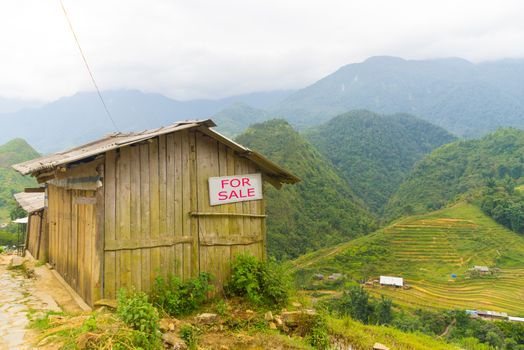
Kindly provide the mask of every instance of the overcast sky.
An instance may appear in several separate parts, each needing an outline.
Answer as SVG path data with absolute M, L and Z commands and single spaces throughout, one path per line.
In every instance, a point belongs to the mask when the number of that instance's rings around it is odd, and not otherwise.
M 476 62 L 501 58 L 524 58 L 524 1 L 452 0 L 317 1 L 297 0 L 184 0 L 63 0 L 99 85 L 103 89 L 131 88 L 160 93 L 176 99 L 215 98 L 242 93 L 265 90 L 298 88 L 313 82 L 346 64 L 361 61 L 373 55 L 393 55 L 412 59 L 457 56 Z M 0 0 L 0 97 L 50 100 L 82 90 L 91 90 L 92 86 L 60 6 L 59 0 Z

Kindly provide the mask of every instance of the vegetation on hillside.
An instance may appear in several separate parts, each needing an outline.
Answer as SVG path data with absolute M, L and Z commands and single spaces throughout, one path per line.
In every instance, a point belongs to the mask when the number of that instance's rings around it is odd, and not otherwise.
M 234 137 L 244 131 L 251 124 L 263 122 L 269 118 L 269 113 L 263 110 L 252 107 L 244 103 L 236 103 L 228 107 L 213 115 L 213 120 L 217 125 L 217 130 L 230 137 Z
M 252 126 L 235 140 L 263 154 L 282 166 L 301 179 L 301 183 L 291 186 L 285 186 L 279 191 L 267 185 L 265 193 L 267 201 L 269 254 L 279 258 L 296 257 L 303 253 L 345 241 L 369 233 L 376 227 L 372 216 L 345 181 L 337 173 L 330 162 L 284 120 L 273 120 Z
M 327 286 L 323 283 L 318 284 L 312 276 L 317 273 L 327 275 L 331 273 L 341 273 L 351 280 L 363 282 L 377 279 L 379 275 L 399 276 L 405 279 L 408 289 L 368 286 L 371 294 L 385 294 L 399 304 L 410 308 L 459 309 L 483 309 L 504 311 L 516 316 L 524 314 L 524 305 L 520 302 L 524 281 L 524 237 L 498 224 L 473 204 L 459 203 L 454 206 L 424 215 L 408 217 L 374 233 L 340 245 L 305 255 L 294 261 L 298 279 L 308 288 L 321 289 Z M 488 266 L 492 271 L 490 275 L 476 276 L 470 269 L 475 265 Z
M 12 169 L 11 165 L 32 159 L 37 158 L 39 155 L 31 146 L 21 139 L 15 139 L 5 144 L 0 146 L 0 223 L 10 221 L 9 213 L 16 207 L 16 203 L 12 194 L 25 190 L 23 188 L 35 186 L 36 182 L 31 178 L 22 176 Z
M 386 218 L 395 218 L 405 215 L 428 212 L 442 207 L 467 193 L 477 196 L 490 179 L 499 180 L 508 177 L 517 182 L 523 181 L 524 173 L 524 131 L 515 129 L 501 129 L 478 140 L 458 141 L 441 147 L 437 149 L 416 164 L 404 182 L 390 200 L 385 211 Z
M 355 110 L 334 118 L 325 124 L 311 130 L 306 136 L 312 144 L 316 146 L 323 155 L 330 160 L 348 182 L 357 195 L 365 201 L 374 212 L 380 214 L 390 197 L 397 189 L 415 162 L 434 149 L 452 141 L 456 138 L 443 129 L 410 115 L 400 114 L 385 116 L 364 110 Z
M 497 182 L 492 180 L 488 181 L 486 188 L 481 198 L 481 207 L 484 212 L 499 223 L 520 234 L 524 234 L 524 193 L 517 189 L 511 179 L 508 178 L 504 181 L 502 186 L 497 186 Z

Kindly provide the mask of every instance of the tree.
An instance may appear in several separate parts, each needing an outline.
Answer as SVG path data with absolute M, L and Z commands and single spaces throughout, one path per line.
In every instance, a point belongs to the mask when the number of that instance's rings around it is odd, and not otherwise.
M 377 324 L 383 325 L 390 324 L 393 319 L 392 303 L 391 299 L 386 297 L 382 294 L 380 300 L 377 304 L 375 308 L 375 315 Z

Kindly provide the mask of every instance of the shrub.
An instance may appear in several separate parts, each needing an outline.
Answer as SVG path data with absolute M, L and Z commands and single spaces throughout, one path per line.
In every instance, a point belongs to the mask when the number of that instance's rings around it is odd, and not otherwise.
M 189 324 L 186 324 L 181 327 L 179 334 L 180 338 L 185 341 L 189 349 L 196 349 L 197 347 L 198 342 L 200 334 L 200 330 L 197 328 Z
M 258 305 L 262 304 L 276 306 L 285 305 L 288 301 L 291 288 L 291 279 L 284 269 L 274 261 L 265 262 L 261 261 L 250 255 L 243 254 L 237 256 L 235 260 L 232 264 L 232 270 L 231 279 L 227 289 L 231 294 L 247 298 L 251 302 Z
M 310 344 L 317 349 L 328 349 L 329 347 L 330 340 L 328 332 L 328 328 L 324 317 L 320 315 L 316 315 L 312 322 L 307 339 Z
M 144 348 L 150 349 L 158 347 L 160 340 L 160 334 L 158 324 L 159 318 L 158 313 L 154 306 L 148 302 L 148 297 L 145 293 L 132 291 L 128 291 L 121 289 L 118 293 L 117 315 L 119 319 L 123 321 L 126 325 L 140 332 L 135 334 L 134 344 Z
M 206 301 L 208 292 L 212 291 L 212 286 L 210 285 L 211 275 L 207 273 L 202 273 L 196 278 L 184 281 L 172 275 L 165 279 L 162 277 L 157 277 L 153 288 L 152 298 L 152 302 L 168 314 L 172 316 L 179 316 L 189 314 L 195 310 Z

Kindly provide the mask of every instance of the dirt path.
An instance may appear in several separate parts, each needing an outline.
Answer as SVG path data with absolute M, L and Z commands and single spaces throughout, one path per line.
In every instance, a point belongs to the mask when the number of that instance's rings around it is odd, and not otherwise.
M 8 270 L 8 266 L 12 256 L 0 255 L 0 350 L 11 349 L 32 349 L 31 334 L 27 327 L 29 323 L 28 314 L 32 312 L 60 311 L 62 310 L 51 295 L 54 288 L 56 292 L 63 292 L 59 296 L 63 299 L 68 310 L 75 311 L 75 304 L 67 293 L 64 295 L 63 290 L 45 267 L 35 268 L 36 278 L 27 279 L 20 271 Z

